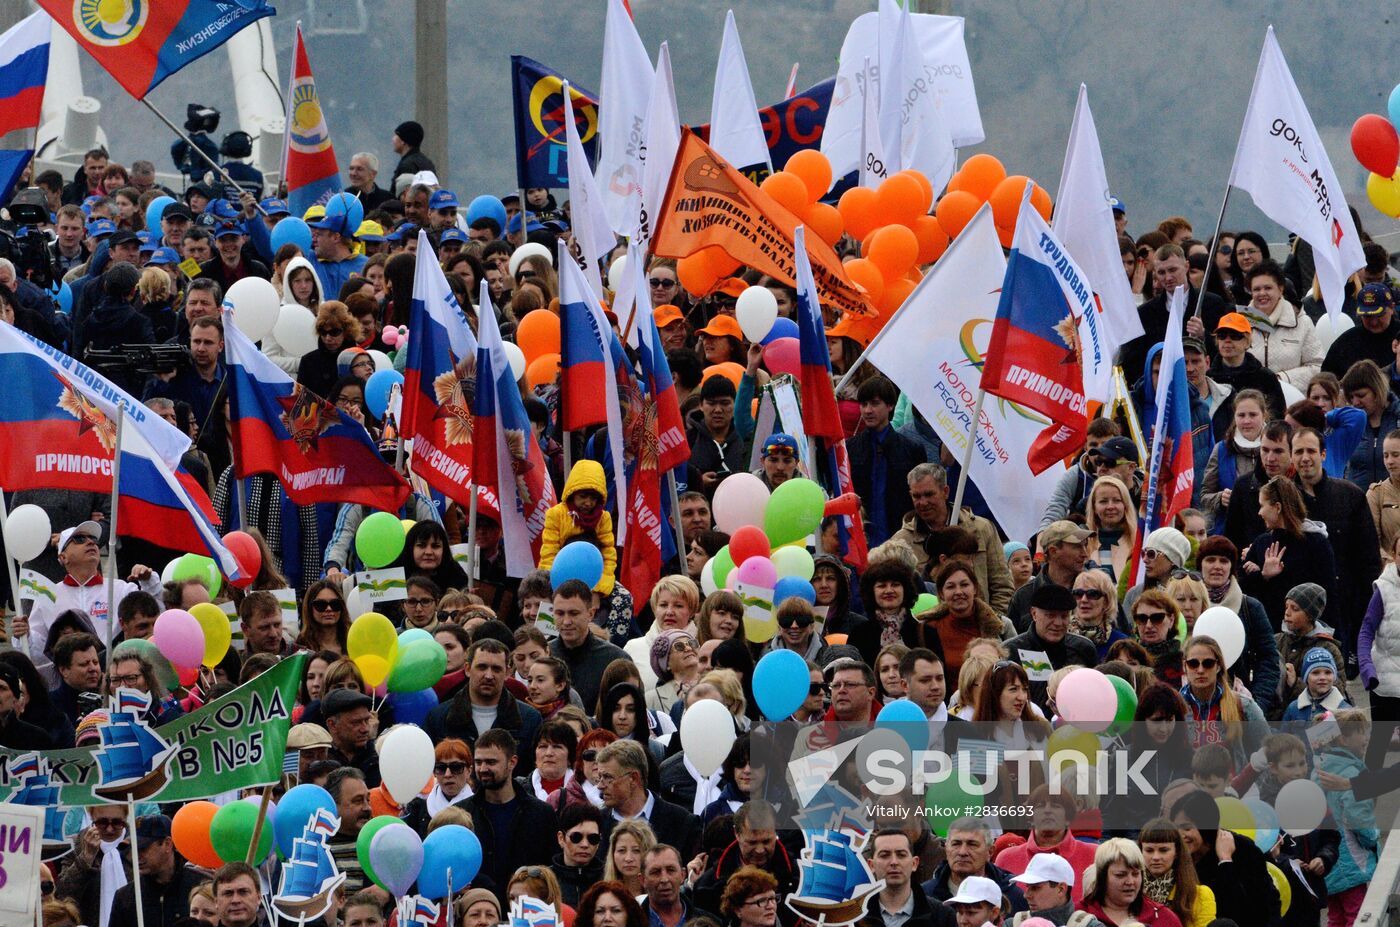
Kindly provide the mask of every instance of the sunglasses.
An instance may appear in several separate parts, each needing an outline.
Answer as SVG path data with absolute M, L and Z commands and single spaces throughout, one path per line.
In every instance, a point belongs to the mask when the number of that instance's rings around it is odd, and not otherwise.
M 336 327 L 329 327 L 319 330 L 318 334 L 327 337 L 340 337 L 343 333 L 343 329 Z
M 567 836 L 570 843 L 577 845 L 586 841 L 592 846 L 599 846 L 601 841 L 601 835 L 598 833 L 587 833 L 576 831 L 572 831 Z
M 521 270 L 516 275 L 516 280 L 521 281 L 530 279 L 534 279 L 537 275 L 533 270 Z
M 784 629 L 792 628 L 795 625 L 800 628 L 805 628 L 813 624 L 814 620 L 812 617 L 805 615 L 788 615 L 777 618 L 779 626 Z
M 1199 669 L 1212 670 L 1218 666 L 1218 661 L 1213 658 L 1194 658 L 1185 660 L 1185 666 L 1190 669 L 1195 670 Z
M 823 683 L 810 683 L 808 693 L 809 697 L 826 694 L 828 691 L 828 687 Z
M 1086 598 L 1092 600 L 1100 600 L 1105 598 L 1105 594 L 1099 589 L 1076 589 L 1071 592 L 1074 598 Z
M 1151 253 L 1151 249 L 1147 248 L 1142 248 L 1137 251 L 1137 257 L 1144 259 L 1150 257 Z
M 1197 581 L 1202 581 L 1202 575 L 1197 571 L 1177 569 L 1172 572 L 1170 579 L 1189 579 Z
M 95 828 L 102 829 L 122 829 L 126 827 L 126 820 L 119 818 L 114 819 L 93 819 L 92 823 Z
M 459 621 L 465 613 L 463 610 L 440 610 L 438 613 L 438 619 L 454 622 Z
M 679 653 L 684 653 L 693 651 L 695 648 L 693 644 L 687 640 L 678 640 L 672 646 L 672 652 Z
M 338 611 L 343 607 L 343 603 L 340 599 L 326 600 L 319 600 L 313 600 L 312 605 L 313 610 L 318 611 Z
M 676 285 L 676 281 L 659 278 L 649 278 L 648 282 L 651 288 L 669 288 Z
M 1135 622 L 1139 624 L 1158 624 L 1166 622 L 1170 616 L 1166 613 L 1156 612 L 1150 613 L 1140 613 L 1134 616 Z
M 1216 340 L 1224 340 L 1231 341 L 1247 339 L 1250 335 L 1230 329 L 1218 329 L 1215 334 Z
M 581 757 L 584 762 L 593 762 L 597 760 L 598 753 L 599 751 L 595 749 L 589 749 L 582 752 Z
M 1233 245 L 1222 244 L 1218 246 L 1217 250 L 1219 254 L 1226 257 L 1231 256 L 1234 250 Z
M 464 774 L 468 767 L 467 762 L 439 762 L 434 765 L 434 772 L 438 775 L 446 774 L 459 775 Z
M 49 895 L 53 893 L 55 889 L 55 883 L 51 881 L 41 881 L 40 885 L 42 894 L 45 895 Z

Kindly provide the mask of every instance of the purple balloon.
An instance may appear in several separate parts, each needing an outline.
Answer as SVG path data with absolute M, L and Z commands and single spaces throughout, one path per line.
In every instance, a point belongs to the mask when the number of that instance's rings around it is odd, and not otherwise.
M 390 824 L 374 835 L 369 848 L 370 864 L 382 887 L 396 897 L 404 895 L 417 879 L 423 864 L 424 854 L 423 842 L 412 828 L 402 824 Z

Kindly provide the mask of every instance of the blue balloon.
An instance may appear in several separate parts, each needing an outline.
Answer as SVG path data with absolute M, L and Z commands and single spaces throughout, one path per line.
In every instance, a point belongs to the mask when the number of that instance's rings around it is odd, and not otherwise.
M 425 852 L 423 841 L 412 828 L 404 824 L 390 824 L 376 832 L 370 842 L 368 854 L 371 866 L 379 884 L 396 897 L 406 894 L 417 878 L 423 865 Z
M 432 900 L 448 896 L 449 874 L 452 892 L 459 891 L 474 879 L 480 868 L 482 860 L 481 844 L 474 833 L 462 825 L 446 825 L 433 831 L 423 842 L 423 861 L 418 877 L 417 893 Z
M 373 415 L 377 418 L 384 418 L 389 402 L 391 389 L 395 384 L 402 385 L 405 377 L 395 369 L 377 370 L 370 376 L 364 385 L 364 396 L 366 404 Z
M 274 254 L 284 245 L 289 243 L 294 244 L 300 249 L 304 257 L 310 257 L 313 252 L 311 228 L 303 219 L 289 216 L 280 220 L 272 229 L 270 233 L 271 248 Z
M 808 696 L 810 682 L 805 660 L 793 650 L 773 650 L 763 656 L 755 667 L 752 680 L 752 686 L 755 699 L 765 717 L 775 723 L 787 719 L 801 706 Z
M 795 576 L 781 577 L 776 584 L 773 595 L 773 602 L 775 606 L 788 599 L 794 597 L 802 599 L 811 604 L 816 605 L 816 593 L 810 581 Z
M 340 226 L 331 230 L 352 237 L 364 220 L 364 208 L 358 197 L 344 192 L 333 195 L 325 204 L 324 222 Z
M 388 704 L 392 707 L 394 722 L 422 726 L 431 710 L 439 705 L 439 700 L 432 687 L 414 692 L 390 693 L 387 698 Z
M 579 579 L 592 590 L 601 580 L 604 566 L 602 554 L 595 546 L 585 541 L 575 541 L 563 546 L 556 555 L 550 573 L 552 589 L 557 589 L 565 582 L 572 579 Z
M 504 232 L 507 220 L 507 211 L 501 200 L 493 195 L 483 194 L 474 198 L 468 206 L 466 217 L 469 226 L 480 218 L 489 218 L 497 222 L 500 229 Z
M 1394 126 L 1400 127 L 1400 84 L 1398 84 L 1392 90 L 1389 96 L 1388 103 L 1388 115 L 1389 119 Z
M 921 707 L 906 699 L 900 699 L 886 704 L 877 715 L 876 726 L 895 731 L 907 742 L 912 750 L 922 750 L 927 748 L 929 740 L 929 731 L 928 722 Z
M 172 196 L 163 195 L 154 199 L 148 204 L 145 216 L 147 228 L 155 235 L 160 235 L 162 213 L 167 206 L 177 202 Z
M 800 338 L 800 331 L 795 321 L 780 317 L 775 320 L 768 334 L 762 339 L 761 344 L 766 345 L 777 339 L 787 337 Z
M 1244 799 L 1242 802 L 1253 816 L 1256 824 L 1253 840 L 1256 845 L 1267 853 L 1276 845 L 1280 837 L 1280 819 L 1275 809 L 1259 799 Z
M 68 282 L 62 282 L 55 297 L 59 310 L 65 314 L 71 314 L 73 301 L 73 295 L 71 287 Z
M 309 818 L 321 809 L 336 813 L 336 803 L 328 791 L 316 784 L 306 783 L 290 788 L 279 803 L 279 813 L 273 827 L 273 833 L 278 851 L 285 859 L 292 855 L 294 841 L 301 836 Z

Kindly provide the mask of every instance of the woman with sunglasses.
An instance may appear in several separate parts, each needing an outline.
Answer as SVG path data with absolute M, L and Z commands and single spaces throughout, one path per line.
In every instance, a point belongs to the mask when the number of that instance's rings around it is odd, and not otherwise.
M 329 396 L 339 375 L 337 362 L 342 351 L 356 345 L 361 337 L 360 325 L 344 303 L 337 300 L 327 300 L 319 305 L 316 314 L 317 347 L 303 356 L 299 363 L 296 380 L 306 389 L 320 397 Z
M 1069 631 L 1089 639 L 1097 649 L 1097 659 L 1100 663 L 1106 660 L 1109 648 L 1119 640 L 1125 639 L 1128 635 L 1114 625 L 1118 612 L 1117 591 L 1108 573 L 1100 569 L 1087 569 L 1076 577 L 1071 591 L 1075 602 L 1075 610 L 1070 614 Z
M 596 807 L 602 807 L 602 797 L 595 783 L 599 769 L 597 754 L 608 744 L 619 739 L 612 732 L 593 728 L 578 738 L 573 768 L 573 775 L 564 787 L 553 793 L 546 801 L 559 815 L 569 806 L 577 804 L 586 804 Z
M 1133 603 L 1131 614 L 1136 638 L 1152 659 L 1152 665 L 1158 679 L 1169 685 L 1180 686 L 1182 675 L 1181 641 L 1177 634 L 1178 615 L 1175 603 L 1163 588 L 1146 589 Z
M 668 629 L 659 633 L 653 642 L 650 655 L 650 666 L 656 675 L 657 685 L 647 690 L 646 697 L 648 710 L 669 712 L 676 701 L 682 698 L 698 680 L 700 675 L 698 644 L 694 636 L 688 631 L 681 629 Z
M 1222 533 L 1234 483 L 1238 478 L 1254 472 L 1265 426 L 1269 417 L 1268 403 L 1263 393 L 1253 389 L 1244 389 L 1235 396 L 1231 423 L 1223 439 L 1212 448 L 1203 477 L 1200 506 L 1214 526 L 1215 533 Z M 1218 338 L 1230 338 L 1241 333 L 1222 329 L 1217 332 Z
M 1097 535 L 1097 547 L 1091 549 L 1099 569 L 1105 571 L 1115 580 L 1124 573 L 1135 546 L 1137 508 L 1127 486 L 1116 476 L 1105 474 L 1095 480 L 1086 504 L 1086 526 Z
M 312 583 L 303 599 L 301 621 L 301 631 L 296 642 L 299 648 L 314 651 L 328 651 L 343 657 L 347 652 L 347 638 L 351 620 L 338 584 L 328 580 L 319 580 Z
M 779 630 L 767 647 L 768 651 L 791 650 L 804 658 L 820 664 L 824 662 L 821 658 L 825 643 L 815 631 L 815 615 L 812 605 L 802 598 L 790 597 L 777 605 L 775 617 Z
M 1219 644 L 1211 637 L 1195 636 L 1187 640 L 1184 650 L 1184 684 L 1180 692 L 1188 708 L 1188 725 L 1192 749 L 1198 749 L 1206 743 L 1220 743 L 1230 750 L 1236 768 L 1242 768 L 1270 732 L 1263 713 L 1253 699 L 1241 697 L 1234 689 Z
M 415 797 L 405 806 L 404 821 L 422 837 L 426 836 L 429 824 L 434 816 L 441 811 L 454 806 L 463 806 L 473 793 L 470 783 L 472 766 L 472 753 L 470 747 L 462 740 L 455 738 L 445 738 L 436 745 L 434 752 L 434 786 L 426 796 Z
M 727 919 L 727 927 L 775 927 L 780 902 L 777 879 L 770 873 L 755 866 L 741 866 L 725 883 L 720 906 L 721 912 Z
M 1261 600 L 1246 592 L 1239 578 L 1239 553 L 1234 543 L 1222 536 L 1214 535 L 1202 542 L 1197 551 L 1197 561 L 1207 600 L 1202 609 L 1218 605 L 1224 606 L 1238 615 L 1246 630 L 1246 648 L 1241 658 L 1231 669 L 1232 674 L 1246 684 L 1266 711 L 1276 704 L 1280 678 L 1275 629 L 1282 618 L 1282 607 L 1277 614 L 1270 611 Z M 1188 634 L 1193 633 L 1195 620 L 1201 612 L 1183 607 Z

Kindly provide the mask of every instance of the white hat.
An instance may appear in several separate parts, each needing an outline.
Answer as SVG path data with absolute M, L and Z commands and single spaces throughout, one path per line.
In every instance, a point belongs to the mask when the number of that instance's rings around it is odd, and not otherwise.
M 60 553 L 76 535 L 86 535 L 92 537 L 94 541 L 100 543 L 101 535 L 101 526 L 96 521 L 88 520 L 62 531 L 59 536 L 58 549 Z
M 999 908 L 1002 903 L 1002 893 L 997 883 L 990 879 L 982 877 L 970 876 L 963 880 L 956 895 L 946 901 L 948 905 L 986 903 Z
M 1038 853 L 1032 857 L 1028 866 L 1023 874 L 1013 877 L 1011 881 L 1023 884 L 1032 884 L 1053 883 L 1073 886 L 1075 882 L 1075 873 L 1070 863 L 1056 853 Z

